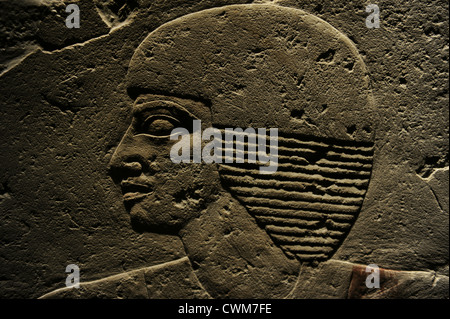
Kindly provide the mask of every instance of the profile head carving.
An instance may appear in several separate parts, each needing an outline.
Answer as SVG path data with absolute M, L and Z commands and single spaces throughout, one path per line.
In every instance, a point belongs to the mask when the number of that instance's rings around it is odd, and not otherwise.
M 228 5 L 190 14 L 160 26 L 140 44 L 130 63 L 127 79 L 129 95 L 135 100 L 133 108 L 134 120 L 111 161 L 125 192 L 125 200 L 135 221 L 155 231 L 178 230 L 190 219 L 197 217 L 208 204 L 214 202 L 224 189 L 240 202 L 257 222 L 286 254 L 301 261 L 326 260 L 335 252 L 357 218 L 368 186 L 372 165 L 374 133 L 374 108 L 367 69 L 352 42 L 328 23 L 301 10 L 271 5 Z M 263 176 L 250 164 L 173 164 L 168 156 L 174 142 L 167 137 L 174 127 L 190 127 L 193 119 L 200 119 L 204 127 L 229 128 L 279 128 L 279 168 L 275 174 Z

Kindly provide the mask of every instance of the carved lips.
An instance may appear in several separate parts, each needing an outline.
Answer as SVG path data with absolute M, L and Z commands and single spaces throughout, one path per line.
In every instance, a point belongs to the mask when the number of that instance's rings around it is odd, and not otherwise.
M 150 194 L 153 190 L 153 184 L 146 180 L 145 181 L 133 179 L 128 179 L 121 182 L 121 186 L 123 195 L 124 202 L 128 204 L 129 203 L 135 203 L 141 200 Z

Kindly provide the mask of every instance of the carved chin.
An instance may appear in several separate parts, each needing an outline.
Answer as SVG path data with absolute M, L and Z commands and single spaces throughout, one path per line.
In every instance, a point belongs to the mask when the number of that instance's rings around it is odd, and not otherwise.
M 140 232 L 147 232 L 145 231 L 169 234 L 176 234 L 189 219 L 191 217 L 189 213 L 191 209 L 184 209 L 180 207 L 175 207 L 173 203 L 166 203 L 149 199 L 149 202 L 145 202 L 137 203 L 129 209 L 132 226 L 136 230 Z

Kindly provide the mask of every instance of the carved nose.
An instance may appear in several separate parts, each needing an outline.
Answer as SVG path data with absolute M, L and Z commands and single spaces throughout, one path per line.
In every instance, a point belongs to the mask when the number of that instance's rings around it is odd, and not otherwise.
M 133 140 L 126 135 L 123 139 L 114 153 L 109 163 L 108 172 L 115 182 L 117 183 L 130 177 L 136 177 L 142 174 L 149 174 L 153 172 L 151 165 L 154 161 L 156 157 L 154 148 L 146 148 L 133 144 Z
M 143 159 L 139 158 L 139 159 L 134 157 L 124 158 L 119 156 L 112 159 L 109 166 L 109 175 L 113 178 L 114 182 L 118 183 L 123 180 L 129 177 L 133 177 L 140 176 L 145 169 L 145 164 Z
M 141 163 L 137 162 L 126 162 L 122 164 L 123 168 L 128 171 L 135 173 L 141 173 L 143 168 Z

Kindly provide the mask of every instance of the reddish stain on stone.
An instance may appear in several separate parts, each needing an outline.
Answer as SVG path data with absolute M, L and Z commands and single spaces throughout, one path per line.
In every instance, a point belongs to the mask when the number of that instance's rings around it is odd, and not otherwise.
M 398 290 L 399 284 L 398 271 L 379 268 L 380 284 L 380 288 L 368 288 L 366 284 L 366 279 L 371 273 L 366 271 L 366 266 L 362 265 L 354 265 L 352 271 L 352 275 L 347 297 L 349 299 L 367 299 L 392 298 L 399 298 Z

